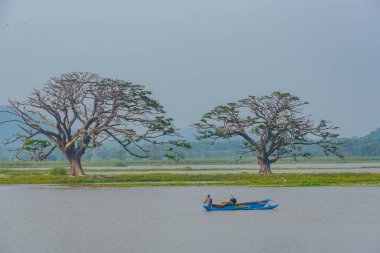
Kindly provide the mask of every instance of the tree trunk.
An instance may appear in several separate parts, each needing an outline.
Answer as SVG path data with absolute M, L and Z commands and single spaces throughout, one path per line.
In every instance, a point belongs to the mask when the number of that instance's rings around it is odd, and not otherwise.
M 71 158 L 69 159 L 70 165 L 70 172 L 72 176 L 83 176 L 85 175 L 83 171 L 81 163 L 80 158 L 74 157 L 76 158 Z
M 263 158 L 258 157 L 258 163 L 260 167 L 259 172 L 258 174 L 262 174 L 266 175 L 268 174 L 272 174 L 271 170 L 270 169 L 270 162 L 268 158 L 261 159 Z

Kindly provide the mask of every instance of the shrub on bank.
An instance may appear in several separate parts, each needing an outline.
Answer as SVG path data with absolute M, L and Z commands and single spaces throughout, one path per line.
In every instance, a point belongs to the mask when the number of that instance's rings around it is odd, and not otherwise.
M 54 175 L 58 175 L 63 176 L 67 175 L 67 171 L 64 166 L 54 166 L 49 172 L 49 174 Z

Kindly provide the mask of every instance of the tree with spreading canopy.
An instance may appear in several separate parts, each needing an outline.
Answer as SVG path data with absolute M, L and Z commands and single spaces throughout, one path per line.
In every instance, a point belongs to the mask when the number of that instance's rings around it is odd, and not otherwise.
M 151 97 L 151 92 L 146 90 L 144 86 L 134 84 L 125 81 L 101 77 L 97 74 L 74 72 L 51 78 L 41 90 L 35 89 L 24 101 L 10 100 L 7 109 L 1 112 L 11 114 L 13 118 L 2 123 L 17 123 L 19 131 L 10 138 L 6 143 L 22 144 L 16 150 L 16 157 L 20 159 L 41 161 L 46 158 L 56 149 L 63 153 L 69 162 L 71 176 L 84 176 L 80 159 L 88 148 L 96 148 L 106 141 L 113 141 L 117 143 L 132 156 L 143 158 L 147 158 L 152 147 L 161 144 L 167 144 L 171 147 L 165 155 L 173 159 L 174 152 L 170 152 L 174 146 L 190 147 L 186 142 L 177 139 L 176 130 L 172 124 L 172 119 L 165 116 L 165 112 L 160 103 Z
M 247 153 L 251 152 L 257 156 L 257 160 L 260 167 L 259 174 L 271 174 L 270 165 L 282 158 L 291 157 L 295 159 L 300 156 L 305 157 L 311 156 L 304 148 L 305 146 L 316 145 L 320 147 L 326 155 L 332 154 L 342 157 L 339 153 L 338 147 L 342 144 L 337 139 L 338 135 L 336 132 L 337 127 L 330 126 L 329 121 L 321 120 L 317 125 L 310 119 L 310 115 L 305 115 L 302 111 L 307 102 L 303 102 L 299 98 L 288 93 L 274 92 L 270 95 L 260 96 L 249 96 L 236 102 L 218 106 L 213 109 L 204 115 L 198 123 L 192 124 L 199 132 L 198 140 L 212 139 L 212 143 L 219 139 L 227 139 L 238 136 L 244 139 L 243 153 Z

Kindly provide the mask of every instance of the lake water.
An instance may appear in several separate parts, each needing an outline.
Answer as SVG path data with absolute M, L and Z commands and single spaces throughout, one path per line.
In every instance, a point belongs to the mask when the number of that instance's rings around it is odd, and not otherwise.
M 284 164 L 278 163 L 270 165 L 274 168 L 338 168 L 351 168 L 374 167 L 380 167 L 380 163 L 373 162 L 371 163 L 294 163 Z M 106 168 L 119 169 L 144 169 L 175 168 L 186 168 L 190 167 L 194 169 L 208 169 L 212 168 L 215 169 L 222 168 L 220 169 L 231 168 L 236 168 L 249 169 L 254 168 L 258 169 L 259 165 L 256 163 L 254 164 L 234 164 L 212 165 L 164 165 L 160 166 L 148 165 L 143 165 L 123 167 L 108 167 Z M 104 167 L 90 167 L 93 169 L 99 168 L 100 169 L 104 169 Z
M 260 167 L 256 164 L 234 164 L 212 165 L 190 165 L 164 165 L 160 166 L 150 165 L 123 166 L 117 167 L 108 166 L 102 167 L 88 167 L 84 166 L 85 169 L 97 169 L 101 170 L 106 169 L 124 170 L 133 169 L 143 169 L 141 170 L 150 169 L 171 169 L 182 168 L 205 169 L 226 169 L 230 168 L 253 169 L 257 169 Z M 279 169 L 283 168 L 298 169 L 347 169 L 370 168 L 377 167 L 379 170 L 380 166 L 380 163 L 373 162 L 369 163 L 301 163 L 279 164 L 272 164 L 272 168 Z M 15 170 L 32 170 L 36 169 L 41 170 L 47 170 L 52 168 L 47 167 L 43 168 L 9 168 Z
M 100 174 L 104 175 L 127 174 L 167 173 L 178 174 L 233 174 L 245 172 L 250 173 L 258 173 L 258 165 L 254 164 L 246 165 L 232 164 L 230 165 L 181 165 L 159 166 L 153 166 L 149 165 L 143 166 L 113 167 L 85 167 L 85 169 L 100 170 L 97 172 L 85 172 L 88 174 Z M 311 164 L 294 163 L 292 164 L 274 164 L 272 169 L 274 173 L 380 173 L 380 163 L 341 163 Z M 33 170 L 37 169 L 42 170 L 47 170 L 52 168 L 11 168 L 14 170 Z M 190 167 L 197 170 L 179 170 L 171 171 L 166 169 L 173 169 L 188 168 Z M 113 169 L 116 171 L 109 172 L 99 171 L 105 169 Z M 239 170 L 225 170 L 230 168 L 239 168 Z M 140 170 L 142 171 L 129 171 L 130 169 Z M 0 173 L 0 177 L 5 176 Z M 206 170 L 211 169 L 213 170 Z
M 0 186 L 0 253 L 57 253 L 76 252 L 85 253 L 108 252 L 169 253 L 218 252 L 223 253 L 240 252 L 298 253 L 313 252 L 380 253 L 380 187 L 327 187 L 293 188 L 251 188 L 229 187 L 174 187 L 106 188 L 75 188 L 21 185 L 22 186 Z M 264 211 L 205 212 L 200 203 L 209 192 L 216 202 L 226 199 L 232 194 L 240 201 L 255 200 L 265 198 L 272 198 L 280 205 L 277 209 Z
M 227 174 L 250 173 L 258 173 L 259 170 L 219 170 L 215 169 L 211 170 L 200 170 L 190 171 L 186 170 L 180 171 L 172 171 L 162 169 L 164 170 L 142 171 L 127 171 L 129 170 L 121 171 L 111 171 L 113 172 L 98 171 L 86 172 L 86 174 L 99 175 L 110 175 L 133 174 L 156 174 L 160 173 L 179 174 Z M 342 168 L 337 169 L 335 168 L 331 169 L 325 168 L 327 169 L 294 169 L 282 170 L 280 169 L 272 170 L 272 172 L 277 174 L 282 173 L 297 173 L 308 174 L 329 173 L 380 173 L 380 168 L 348 168 L 350 169 Z

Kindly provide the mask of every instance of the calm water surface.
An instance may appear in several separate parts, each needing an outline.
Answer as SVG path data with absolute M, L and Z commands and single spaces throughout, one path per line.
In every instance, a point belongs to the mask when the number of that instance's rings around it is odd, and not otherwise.
M 158 170 L 150 171 L 132 171 L 130 172 L 126 170 L 124 171 L 114 171 L 110 172 L 100 171 L 90 172 L 86 172 L 86 174 L 91 174 L 110 175 L 133 174 L 157 174 L 161 173 L 178 174 L 227 174 L 250 173 L 258 173 L 258 170 L 215 170 L 202 170 L 190 171 L 186 170 L 182 171 L 172 171 L 163 169 L 159 171 Z M 328 168 L 324 169 L 298 169 L 278 170 L 280 169 L 273 170 L 273 173 L 297 173 L 308 174 L 329 173 L 380 173 L 380 168 L 372 168 L 368 169 L 364 168 L 353 168 L 345 169 L 347 168 L 331 169 Z
M 207 252 L 282 252 L 302 253 L 309 252 L 355 252 L 380 253 L 380 187 L 356 187 L 336 188 L 332 187 L 292 188 L 185 187 L 107 188 L 83 188 L 77 189 L 22 185 L 24 186 L 0 186 L 0 252 L 5 253 L 90 252 L 140 252 L 174 253 Z M 274 199 L 280 205 L 276 210 L 258 211 L 211 212 L 202 211 L 201 202 L 207 193 L 212 194 L 215 202 L 223 200 L 232 194 L 241 201 L 255 200 L 268 197 Z
M 109 166 L 101 167 L 83 167 L 86 169 L 100 169 L 98 170 L 107 169 L 120 169 L 124 170 L 131 169 L 166 169 L 183 168 L 204 169 L 226 169 L 230 168 L 253 169 L 257 169 L 260 167 L 256 164 L 235 164 L 213 165 L 163 165 L 159 166 L 149 165 L 144 165 L 130 166 L 122 167 L 124 166 L 116 167 Z M 345 169 L 370 168 L 376 167 L 380 168 L 380 163 L 373 162 L 371 163 L 302 163 L 280 164 L 273 164 L 271 168 L 280 168 L 305 169 L 303 168 L 312 169 Z M 10 168 L 16 170 L 32 170 L 36 169 L 41 170 L 47 170 L 52 168 Z

